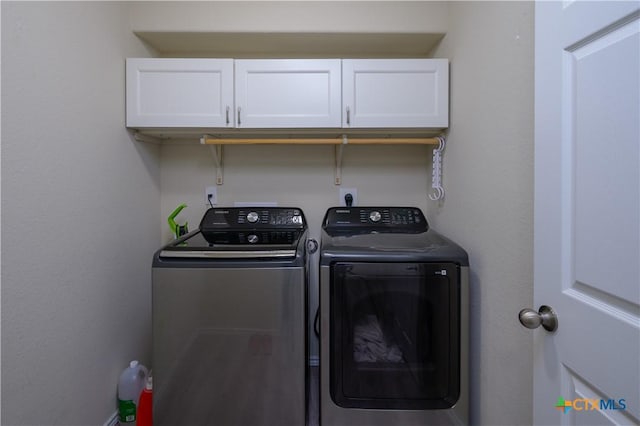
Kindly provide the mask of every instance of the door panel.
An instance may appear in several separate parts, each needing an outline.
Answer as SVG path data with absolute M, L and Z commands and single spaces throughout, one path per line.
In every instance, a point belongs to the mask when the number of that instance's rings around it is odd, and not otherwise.
M 449 107 L 448 99 L 449 79 L 449 65 L 447 59 L 344 59 L 342 67 L 343 121 L 345 127 L 360 128 L 403 127 L 447 127 Z
M 132 127 L 233 127 L 232 115 L 233 101 L 233 59 L 199 59 L 157 58 L 129 58 L 126 63 L 127 85 L 127 126 Z
M 573 213 L 575 240 L 574 266 L 576 282 L 639 304 L 638 286 L 628 284 L 640 282 L 638 263 L 640 258 L 639 231 L 639 201 L 640 185 L 638 161 L 639 149 L 638 139 L 640 120 L 638 94 L 640 90 L 637 57 L 640 40 L 638 21 L 634 20 L 600 37 L 583 42 L 579 47 L 565 53 L 565 86 L 569 92 L 565 110 L 565 125 L 573 135 L 571 142 L 574 153 L 573 175 L 575 180 Z M 635 52 L 636 58 L 635 66 L 629 63 Z M 615 275 L 607 265 L 615 265 Z M 582 99 L 595 101 L 581 102 Z
M 247 60 L 235 60 L 235 85 L 236 119 L 237 127 L 246 128 L 304 128 L 341 127 L 341 102 L 340 79 L 341 63 L 339 59 L 309 59 L 287 60 L 282 59 L 262 60 Z
M 637 2 L 575 2 L 539 2 L 536 6 L 536 46 L 535 249 L 535 305 L 550 305 L 557 311 L 559 328 L 551 335 L 541 328 L 535 331 L 534 376 L 534 424 L 638 424 L 640 420 L 640 249 L 640 22 Z

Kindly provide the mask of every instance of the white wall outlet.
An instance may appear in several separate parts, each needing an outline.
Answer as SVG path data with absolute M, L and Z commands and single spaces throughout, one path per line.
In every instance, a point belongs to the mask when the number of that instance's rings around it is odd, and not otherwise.
M 217 203 L 217 187 L 215 186 L 208 186 L 205 190 L 205 204 L 207 207 L 211 207 L 216 205 Z
M 342 206 L 346 206 L 345 196 L 350 193 L 353 197 L 353 199 L 352 206 L 356 206 L 358 205 L 358 201 L 357 188 L 339 188 L 339 205 Z

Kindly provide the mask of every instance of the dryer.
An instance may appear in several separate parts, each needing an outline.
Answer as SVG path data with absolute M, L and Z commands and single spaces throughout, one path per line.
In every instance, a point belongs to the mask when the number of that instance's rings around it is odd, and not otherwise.
M 452 241 L 430 229 L 426 219 L 420 209 L 413 207 L 336 207 L 328 210 L 322 224 L 320 263 L 320 423 L 325 426 L 376 425 L 427 425 L 468 424 L 468 320 L 469 266 L 467 252 Z

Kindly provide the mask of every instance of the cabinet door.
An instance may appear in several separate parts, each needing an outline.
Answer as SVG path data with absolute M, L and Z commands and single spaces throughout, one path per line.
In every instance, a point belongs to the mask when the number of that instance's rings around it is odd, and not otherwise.
M 128 58 L 126 67 L 127 93 L 127 127 L 233 127 L 233 59 Z
M 235 81 L 236 125 L 240 128 L 304 128 L 341 127 L 341 92 L 340 77 L 341 63 L 340 59 L 302 60 L 276 59 L 272 60 L 235 60 Z
M 343 119 L 344 127 L 370 128 L 383 127 L 424 127 L 441 128 L 448 127 L 448 59 L 354 59 L 352 60 L 343 60 L 342 68 L 343 102 Z

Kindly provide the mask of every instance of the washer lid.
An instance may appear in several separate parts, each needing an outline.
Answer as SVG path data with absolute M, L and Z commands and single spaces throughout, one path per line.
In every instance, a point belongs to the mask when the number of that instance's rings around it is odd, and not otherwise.
M 260 242 L 251 243 L 247 242 L 248 238 L 244 236 L 240 237 L 232 232 L 225 241 L 220 235 L 220 242 L 212 243 L 199 230 L 186 235 L 182 238 L 172 242 L 159 251 L 158 256 L 165 259 L 172 258 L 178 259 L 183 258 L 216 259 L 272 259 L 295 258 L 297 254 L 300 234 L 286 243 L 278 244 L 270 244 L 265 241 L 269 236 L 259 234 Z M 240 243 L 241 239 L 245 243 Z
M 153 259 L 153 268 L 201 268 L 205 269 L 214 268 L 289 268 L 306 267 L 308 260 L 306 252 L 307 231 L 305 230 L 293 243 L 287 244 L 211 244 L 204 237 L 200 230 L 196 230 L 168 244 L 155 252 Z
M 468 255 L 464 249 L 449 239 L 431 229 L 426 232 L 413 234 L 403 233 L 380 233 L 376 232 L 354 235 L 330 235 L 324 230 L 322 234 L 320 256 L 321 265 L 330 265 L 335 262 L 343 261 L 356 262 L 453 262 L 463 266 L 469 266 Z

